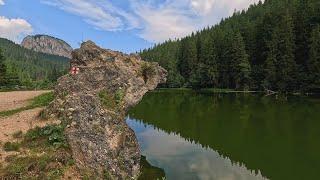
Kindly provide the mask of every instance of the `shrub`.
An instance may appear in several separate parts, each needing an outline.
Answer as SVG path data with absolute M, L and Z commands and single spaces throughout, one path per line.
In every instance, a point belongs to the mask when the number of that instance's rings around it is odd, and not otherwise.
M 3 147 L 4 150 L 7 151 L 18 151 L 20 147 L 20 143 L 14 142 L 6 142 Z
M 64 126 L 60 125 L 48 125 L 43 128 L 40 128 L 38 127 L 34 129 L 28 131 L 25 136 L 25 142 L 30 142 L 34 141 L 38 139 L 45 139 L 49 145 L 54 147 L 57 148 L 64 147 L 68 147 L 68 144 L 64 135 Z
M 124 97 L 124 90 L 122 89 L 120 89 L 116 91 L 115 96 L 115 100 L 117 104 L 120 104 Z
M 145 63 L 142 63 L 140 71 L 140 73 L 146 83 L 148 81 L 148 77 L 153 77 L 151 76 L 155 75 L 156 70 L 153 64 L 144 62 Z

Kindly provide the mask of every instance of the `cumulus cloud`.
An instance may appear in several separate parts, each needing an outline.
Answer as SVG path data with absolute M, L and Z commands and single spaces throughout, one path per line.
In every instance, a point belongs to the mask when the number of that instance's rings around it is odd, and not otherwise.
M 0 0 L 0 5 L 4 5 L 4 3 L 5 5 L 4 0 Z
M 138 30 L 138 35 L 144 39 L 151 42 L 161 42 L 170 38 L 172 39 L 184 37 L 192 32 L 210 25 L 218 23 L 221 18 L 229 16 L 236 10 L 241 10 L 248 7 L 251 4 L 256 3 L 260 0 L 167 0 L 163 1 L 141 0 L 126 0 L 129 7 L 125 10 L 121 7 L 116 7 L 111 1 L 95 0 L 90 1 L 82 0 L 42 0 L 42 2 L 78 16 L 82 17 L 84 21 L 98 29 L 108 31 L 120 31 L 133 29 Z
M 111 31 L 116 31 L 130 29 L 138 27 L 138 21 L 132 16 L 121 9 L 114 6 L 109 2 L 97 0 L 93 1 L 81 0 L 53 0 L 49 1 L 47 0 L 43 0 L 42 3 L 53 6 L 57 7 L 60 9 L 75 15 L 82 17 L 85 22 L 92 25 L 98 29 L 102 30 Z
M 9 39 L 18 43 L 25 35 L 32 33 L 33 30 L 31 24 L 29 24 L 26 20 L 18 18 L 16 19 L 11 19 L 1 16 L 0 17 L 0 37 Z
M 198 20 L 193 17 L 193 14 L 188 11 L 176 2 L 172 2 L 158 7 L 156 7 L 151 4 L 144 4 L 144 5 L 136 3 L 134 5 L 134 11 L 140 18 L 144 26 L 140 36 L 144 39 L 148 41 L 155 42 L 160 42 L 170 38 L 178 38 L 184 36 L 193 31 L 197 28 L 193 23 L 197 23 Z
M 257 3 L 259 0 L 186 0 L 168 0 L 163 4 L 144 3 L 143 1 L 131 0 L 134 11 L 140 17 L 143 22 L 144 27 L 140 36 L 145 39 L 152 42 L 161 42 L 170 38 L 180 38 L 186 36 L 192 32 L 217 23 L 223 18 L 231 15 L 236 10 L 241 10 L 248 7 L 250 4 Z

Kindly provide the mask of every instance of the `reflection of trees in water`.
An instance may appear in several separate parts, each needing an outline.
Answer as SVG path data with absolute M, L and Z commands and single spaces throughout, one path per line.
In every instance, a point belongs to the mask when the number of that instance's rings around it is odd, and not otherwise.
M 153 166 L 147 161 L 145 156 L 141 156 L 141 161 L 140 163 L 142 171 L 140 176 L 139 176 L 138 180 L 154 180 L 158 179 L 160 180 L 164 178 L 165 178 L 165 174 L 164 169 Z
M 207 148 L 210 148 L 218 152 L 221 156 L 230 158 L 234 162 L 244 163 L 247 168 L 254 171 L 261 170 L 262 175 L 274 179 L 311 179 L 317 177 L 317 173 L 320 168 L 320 154 L 318 153 L 320 149 L 320 123 L 319 119 L 320 115 L 320 104 L 301 98 L 291 98 L 287 101 L 281 100 L 276 100 L 271 97 L 265 97 L 257 95 L 245 94 L 198 94 L 191 92 L 173 92 L 151 93 L 135 108 L 129 114 L 134 118 L 139 119 L 145 123 L 150 124 L 169 133 L 175 133 L 192 142 L 198 143 Z

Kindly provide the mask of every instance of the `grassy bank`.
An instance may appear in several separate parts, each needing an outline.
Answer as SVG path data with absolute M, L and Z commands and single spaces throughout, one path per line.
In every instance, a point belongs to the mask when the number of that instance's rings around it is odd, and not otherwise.
M 164 91 L 168 90 L 183 91 L 193 91 L 198 92 L 215 93 L 251 93 L 264 92 L 262 91 L 244 91 L 231 89 L 227 89 L 211 88 L 206 88 L 195 90 L 191 88 L 158 88 L 154 91 Z
M 34 99 L 30 100 L 29 104 L 27 106 L 11 110 L 5 111 L 0 112 L 0 117 L 10 116 L 23 111 L 36 108 L 39 107 L 47 106 L 54 98 L 53 92 L 49 92 L 36 97 Z

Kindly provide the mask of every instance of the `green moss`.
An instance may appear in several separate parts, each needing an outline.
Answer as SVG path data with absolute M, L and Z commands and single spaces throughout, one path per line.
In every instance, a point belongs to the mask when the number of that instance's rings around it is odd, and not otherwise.
M 105 108 L 112 109 L 116 109 L 117 105 L 116 101 L 114 96 L 106 91 L 107 90 L 103 90 L 101 91 L 100 91 L 98 95 L 100 99 L 100 101 Z
M 155 75 L 156 69 L 153 64 L 144 62 L 145 63 L 142 63 L 140 71 L 140 74 L 143 78 L 146 83 L 148 81 L 148 77 L 151 77 Z
M 14 142 L 7 142 L 3 145 L 3 149 L 6 151 L 18 151 L 20 148 L 20 143 Z
M 104 170 L 103 175 L 103 179 L 106 180 L 113 180 L 114 179 L 110 173 L 106 170 Z
M 7 111 L 4 111 L 0 112 L 0 117 L 10 116 L 23 111 L 36 108 L 39 107 L 47 106 L 52 100 L 53 102 L 54 96 L 53 92 L 49 92 L 36 97 L 30 101 L 28 105 L 24 107 L 11 110 Z
M 119 89 L 113 94 L 114 93 L 109 93 L 107 90 L 103 90 L 98 93 L 98 96 L 103 107 L 111 110 L 115 110 L 119 108 L 122 102 L 125 95 L 125 90 L 123 89 Z
M 124 97 L 125 93 L 123 89 L 120 89 L 116 91 L 115 96 L 115 100 L 118 105 L 121 103 Z

